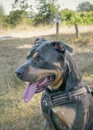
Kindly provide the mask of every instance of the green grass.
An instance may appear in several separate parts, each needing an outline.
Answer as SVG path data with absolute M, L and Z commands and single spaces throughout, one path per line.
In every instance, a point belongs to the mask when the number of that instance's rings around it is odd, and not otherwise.
M 23 92 L 26 85 L 26 84 L 16 78 L 15 72 L 16 68 L 24 62 L 31 46 L 35 38 L 29 38 L 27 39 L 13 39 L 5 41 L 0 41 L 0 130 L 41 130 L 43 126 L 43 118 L 41 110 L 40 101 L 41 94 L 39 94 L 35 95 L 31 101 L 27 104 L 23 102 L 22 97 Z M 59 38 L 60 40 L 62 39 L 66 42 L 73 47 L 74 51 L 72 55 L 80 71 L 85 84 L 87 84 L 91 87 L 93 87 L 93 32 L 87 32 L 89 33 L 85 33 L 81 34 L 79 40 L 75 39 L 75 35 L 73 34 L 60 34 Z M 56 40 L 54 35 L 50 35 L 52 36 L 46 36 L 45 38 L 49 39 L 50 40 Z

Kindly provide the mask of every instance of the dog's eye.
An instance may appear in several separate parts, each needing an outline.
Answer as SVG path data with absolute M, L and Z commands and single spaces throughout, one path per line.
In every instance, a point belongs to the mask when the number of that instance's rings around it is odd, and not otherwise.
M 44 61 L 44 59 L 40 56 L 38 56 L 34 58 L 35 60 L 36 61 L 40 63 L 43 63 Z

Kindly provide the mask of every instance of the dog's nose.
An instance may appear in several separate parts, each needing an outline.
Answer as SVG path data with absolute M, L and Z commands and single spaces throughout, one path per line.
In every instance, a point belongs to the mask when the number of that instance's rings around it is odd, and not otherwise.
M 24 69 L 22 68 L 17 68 L 15 72 L 17 74 L 18 78 L 22 79 L 24 73 Z

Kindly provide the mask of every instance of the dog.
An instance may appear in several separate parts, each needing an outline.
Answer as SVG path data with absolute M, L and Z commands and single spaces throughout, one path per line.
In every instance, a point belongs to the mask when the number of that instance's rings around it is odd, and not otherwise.
M 44 130 L 93 130 L 93 93 L 88 86 L 85 86 L 78 71 L 70 53 L 72 53 L 73 49 L 62 41 L 49 41 L 43 38 L 39 38 L 35 40 L 33 47 L 32 47 L 25 63 L 16 69 L 16 73 L 19 79 L 20 79 L 29 83 L 25 90 L 24 95 L 23 97 L 25 102 L 29 102 L 29 101 L 33 96 L 35 94 L 43 91 L 41 101 L 41 105 L 43 113 L 44 116 L 46 121 L 45 122 Z

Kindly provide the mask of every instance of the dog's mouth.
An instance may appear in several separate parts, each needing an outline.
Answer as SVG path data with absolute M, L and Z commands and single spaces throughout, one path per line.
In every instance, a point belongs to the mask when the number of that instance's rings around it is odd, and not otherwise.
M 37 81 L 33 83 L 29 82 L 24 92 L 24 93 L 23 97 L 25 102 L 29 102 L 31 98 L 32 98 L 35 93 L 38 93 L 42 91 L 49 85 L 51 85 L 56 78 L 57 77 L 53 74 L 48 74 L 50 75 L 45 76 L 42 78 L 41 78 Z

